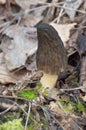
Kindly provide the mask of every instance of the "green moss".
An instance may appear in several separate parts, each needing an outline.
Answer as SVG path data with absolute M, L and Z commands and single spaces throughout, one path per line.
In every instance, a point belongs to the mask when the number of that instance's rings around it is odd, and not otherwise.
M 37 130 L 41 129 L 42 124 L 37 122 L 33 122 L 28 126 L 28 130 Z
M 24 130 L 24 128 L 22 124 L 21 123 L 21 119 L 14 119 L 16 120 L 5 122 L 7 123 L 3 123 L 1 126 L 0 124 L 0 130 Z
M 0 124 L 1 126 L 4 122 L 5 123 L 9 121 L 13 121 L 14 119 L 18 119 L 17 118 L 21 113 L 23 111 L 20 110 L 16 112 L 9 112 L 5 114 L 1 117 Z
M 40 82 L 38 83 L 37 84 L 35 90 L 42 93 L 44 95 L 42 96 L 47 96 L 49 93 L 50 92 L 46 89 L 45 88 Z
M 17 95 L 20 97 L 23 97 L 30 100 L 36 99 L 36 98 L 38 95 L 36 91 L 34 90 L 25 90 Z
M 49 130 L 48 127 L 49 127 L 49 123 L 48 122 L 44 116 L 44 115 L 41 114 L 40 118 L 40 122 L 38 122 L 34 119 L 36 118 L 34 116 L 33 120 L 30 121 L 28 126 L 28 130 L 41 130 L 39 129 Z M 32 116 L 31 115 L 31 117 L 32 117 Z
M 34 89 L 37 91 L 42 88 L 43 88 L 43 86 L 39 81 Z
M 40 93 L 45 97 L 55 98 L 55 97 L 57 94 L 57 88 L 54 88 L 50 87 L 52 88 L 48 88 L 44 87 L 41 83 L 38 83 L 36 86 L 35 90 Z
M 70 111 L 74 111 L 76 107 L 75 108 L 75 103 L 74 103 L 70 101 L 66 101 L 60 100 L 61 103 L 65 111 L 70 112 Z
M 73 86 L 77 86 L 78 82 L 78 78 L 77 77 L 79 76 L 77 76 L 71 80 L 72 87 Z
M 86 108 L 85 107 L 82 103 L 78 103 L 77 108 L 79 113 L 82 112 L 86 112 Z
M 82 112 L 86 112 L 86 109 L 84 105 L 80 102 L 76 103 L 68 99 L 60 99 L 60 101 L 65 111 L 66 109 L 67 112 L 74 111 L 75 111 L 79 113 Z

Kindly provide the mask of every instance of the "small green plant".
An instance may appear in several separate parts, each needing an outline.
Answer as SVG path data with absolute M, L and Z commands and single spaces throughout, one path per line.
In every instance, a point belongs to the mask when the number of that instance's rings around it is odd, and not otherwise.
M 20 119 L 14 119 L 16 120 L 5 122 L 7 123 L 3 123 L 1 126 L 0 124 L 0 130 L 24 130 L 24 127 L 21 123 L 22 120 Z
M 17 95 L 20 97 L 23 97 L 30 100 L 36 99 L 38 95 L 36 91 L 34 90 L 25 90 Z
M 78 103 L 77 108 L 79 113 L 82 112 L 86 112 L 86 108 L 85 107 L 82 103 Z
M 66 98 L 67 99 L 63 98 L 61 99 L 60 100 L 60 101 L 63 107 L 67 112 L 74 111 L 78 112 L 78 113 L 82 112 L 86 112 L 86 109 L 84 105 L 82 105 L 84 104 L 80 102 L 80 101 L 76 103 L 72 101 L 71 100 Z

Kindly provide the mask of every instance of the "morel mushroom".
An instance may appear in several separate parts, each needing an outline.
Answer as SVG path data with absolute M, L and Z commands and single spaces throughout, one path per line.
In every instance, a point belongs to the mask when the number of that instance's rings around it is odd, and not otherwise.
M 44 23 L 39 25 L 38 24 L 37 30 L 38 38 L 38 42 L 37 59 L 37 64 L 38 70 L 42 70 L 43 72 L 43 77 L 41 78 L 41 82 L 43 86 L 48 87 L 54 87 L 56 84 L 56 82 L 58 78 L 59 73 L 65 70 L 67 66 L 67 57 L 65 49 L 61 39 L 60 38 L 57 32 L 51 25 Z

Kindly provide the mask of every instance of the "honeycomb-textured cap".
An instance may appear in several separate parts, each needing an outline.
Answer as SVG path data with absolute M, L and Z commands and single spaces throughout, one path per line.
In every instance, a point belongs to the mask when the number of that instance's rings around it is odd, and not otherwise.
M 38 43 L 37 58 L 37 66 L 39 70 L 42 70 L 47 73 L 52 74 L 58 74 L 62 71 L 66 69 L 67 65 L 67 57 L 65 49 L 61 39 L 60 38 L 57 32 L 51 25 L 44 23 L 42 24 L 41 24 L 37 27 Z

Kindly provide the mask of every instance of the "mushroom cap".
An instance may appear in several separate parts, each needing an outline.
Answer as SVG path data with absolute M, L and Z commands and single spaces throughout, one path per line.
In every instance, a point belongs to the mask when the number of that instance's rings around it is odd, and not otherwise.
M 36 56 L 37 60 L 37 67 L 38 69 L 43 71 L 49 74 L 58 75 L 59 75 L 59 73 L 66 69 L 67 65 L 67 55 L 63 44 L 62 41 L 59 36 L 57 32 L 51 25 L 44 23 L 39 25 L 38 24 L 37 31 L 38 39 L 38 43 L 37 58 Z

